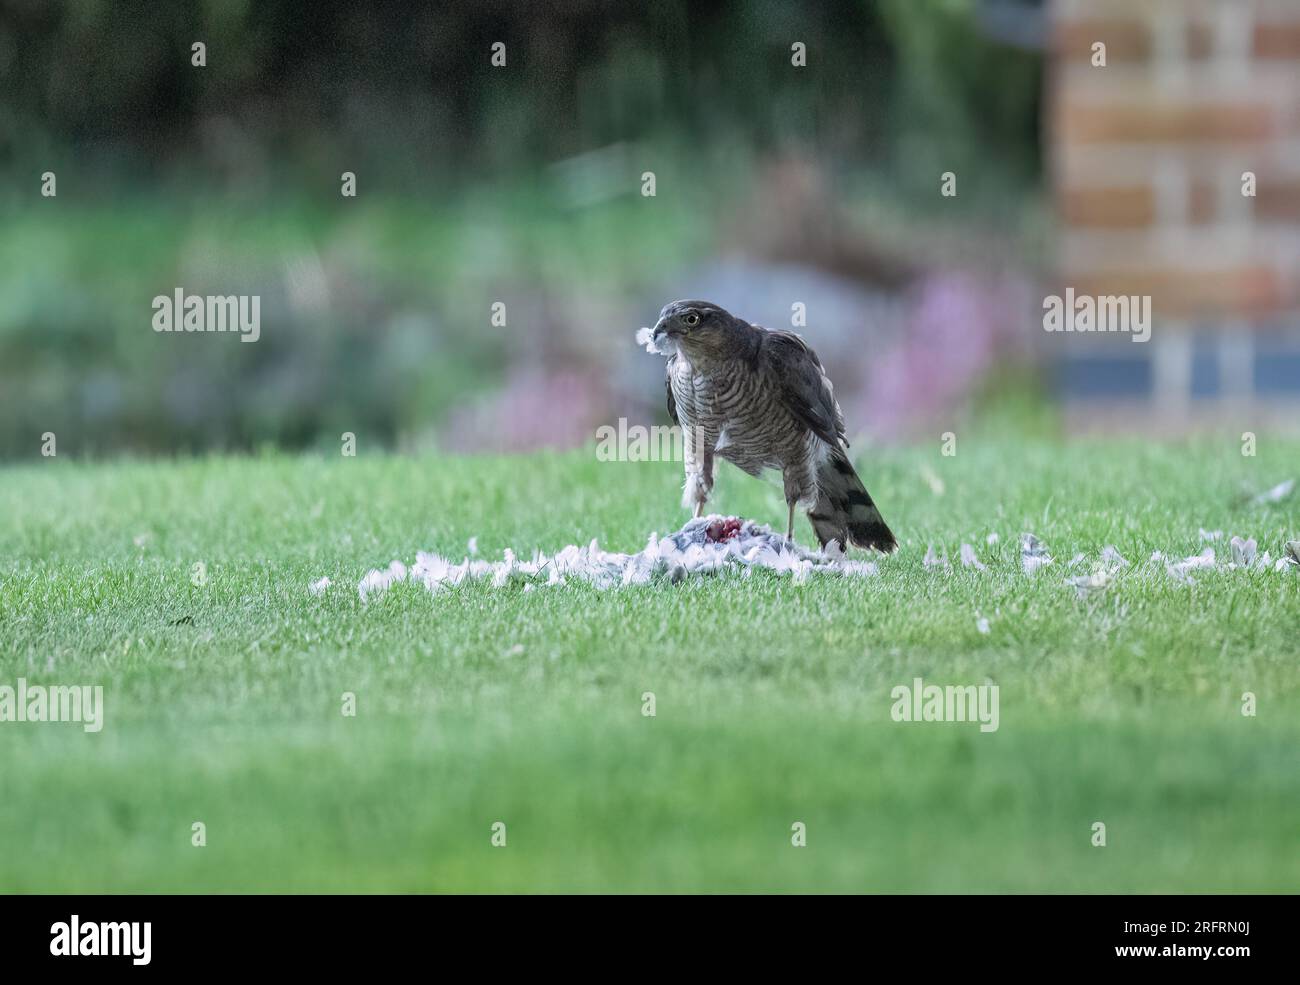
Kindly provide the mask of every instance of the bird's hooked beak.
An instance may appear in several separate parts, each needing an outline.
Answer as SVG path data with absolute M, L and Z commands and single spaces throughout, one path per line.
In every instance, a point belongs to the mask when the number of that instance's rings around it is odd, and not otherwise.
M 670 329 L 670 322 L 668 318 L 661 318 L 654 327 L 652 334 L 652 338 L 656 343 L 664 336 L 673 334 Z

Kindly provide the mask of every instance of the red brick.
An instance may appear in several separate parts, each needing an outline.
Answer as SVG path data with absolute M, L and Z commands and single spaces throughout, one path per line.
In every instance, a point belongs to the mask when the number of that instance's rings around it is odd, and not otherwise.
M 1254 266 L 1213 271 L 1182 269 L 1126 269 L 1122 271 L 1100 272 L 1065 279 L 1075 290 L 1077 295 L 1151 295 L 1154 317 L 1187 317 L 1215 313 L 1259 315 L 1278 311 L 1295 302 L 1294 292 L 1286 289 L 1276 271 L 1272 267 Z
M 1141 61 L 1151 56 L 1151 42 L 1147 26 L 1139 21 L 1118 19 L 1087 19 L 1061 22 L 1056 25 L 1052 41 L 1057 56 L 1065 59 L 1089 62 L 1092 57 L 1092 45 L 1098 41 L 1106 44 L 1107 63 Z
M 1155 196 L 1152 188 L 1146 184 L 1122 187 L 1076 187 L 1063 189 L 1058 200 L 1061 216 L 1067 225 L 1084 228 L 1142 228 L 1150 225 L 1155 219 Z
M 1254 209 L 1256 217 L 1262 220 L 1268 220 L 1288 222 L 1300 222 L 1300 179 L 1292 179 L 1288 181 L 1271 181 L 1261 177 L 1257 182 Z
M 1201 21 L 1194 21 L 1188 24 L 1186 37 L 1187 53 L 1191 59 L 1205 59 L 1212 53 L 1214 46 L 1214 40 L 1213 31 L 1209 25 Z
M 1153 45 L 1149 26 L 1142 21 L 1117 17 L 1098 17 L 1060 22 L 1055 26 L 1052 42 L 1056 57 L 1079 62 L 1091 62 L 1092 48 L 1097 41 L 1106 44 L 1107 64 L 1143 62 L 1153 57 Z M 1190 58 L 1199 60 L 1208 57 L 1213 51 L 1214 38 L 1212 27 L 1200 20 L 1188 23 L 1186 31 L 1186 50 Z
M 1276 133 L 1274 110 L 1270 105 L 1257 102 L 1228 103 L 1154 102 L 1143 104 L 1099 103 L 1072 101 L 1067 98 L 1058 107 L 1059 136 L 1066 142 L 1092 143 L 1105 142 L 1167 142 L 1260 140 Z
M 1218 209 L 1218 196 L 1213 185 L 1201 182 L 1197 182 L 1191 187 L 1188 211 L 1188 218 L 1193 223 L 1205 223 L 1215 220 Z
M 1300 20 L 1277 22 L 1260 21 L 1255 24 L 1253 46 L 1256 57 L 1296 60 L 1300 60 Z

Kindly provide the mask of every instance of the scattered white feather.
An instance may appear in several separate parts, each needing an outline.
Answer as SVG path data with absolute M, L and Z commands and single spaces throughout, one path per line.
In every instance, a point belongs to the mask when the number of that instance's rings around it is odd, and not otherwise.
M 1170 563 L 1159 551 L 1152 557 L 1153 561 L 1166 560 L 1165 569 L 1171 577 L 1184 584 L 1193 584 L 1191 573 L 1199 571 L 1229 572 L 1234 571 L 1264 572 L 1269 571 L 1279 572 L 1294 568 L 1300 570 L 1300 542 L 1289 542 L 1286 546 L 1287 554 L 1274 560 L 1270 551 L 1259 552 L 1256 539 L 1234 536 L 1230 539 L 1228 553 L 1220 560 L 1212 547 L 1206 547 L 1199 554 Z
M 986 538 L 986 545 L 991 546 L 996 545 L 999 541 L 999 536 L 997 532 L 990 532 Z
M 1022 558 L 1023 569 L 1026 574 L 1036 574 L 1041 568 L 1051 564 L 1053 559 L 1048 556 L 1023 555 Z
M 1101 551 L 1101 560 L 1104 564 L 1125 567 L 1129 566 L 1129 562 L 1125 559 L 1113 545 L 1108 545 Z
M 1253 538 L 1245 539 L 1235 535 L 1230 542 L 1230 549 L 1233 567 L 1249 567 L 1254 562 L 1257 552 L 1257 543 Z
M 332 583 L 331 579 L 326 576 L 312 583 L 309 587 L 309 591 L 314 595 L 319 595 L 329 588 Z
M 386 590 L 392 582 L 386 571 L 372 570 L 364 577 L 358 585 L 358 592 L 362 601 L 366 601 L 371 594 L 380 593 Z
M 852 560 L 846 560 L 840 563 L 841 573 L 845 575 L 866 577 L 878 575 L 878 566 L 874 561 Z M 749 576 L 748 568 L 744 573 Z
M 963 543 L 960 548 L 960 559 L 963 566 L 968 567 L 972 567 L 980 571 L 988 571 L 988 567 L 980 561 L 975 552 L 973 547 L 969 544 Z
M 408 574 L 406 566 L 399 561 L 395 560 L 385 570 L 373 570 L 366 575 L 358 585 L 358 591 L 361 598 L 364 602 L 370 594 L 375 594 L 384 592 L 395 582 L 405 580 Z
M 945 492 L 945 485 L 943 481 L 933 470 L 927 463 L 920 466 L 920 473 L 922 478 L 935 496 L 943 496 Z
M 1215 569 L 1215 550 L 1211 547 L 1206 547 L 1200 554 L 1189 557 L 1179 562 L 1167 564 L 1166 569 L 1170 576 L 1183 583 L 1192 583 L 1190 573 L 1197 570 Z
M 648 327 L 642 327 L 635 334 L 636 343 L 650 353 L 667 356 L 672 354 L 676 349 L 675 343 L 666 335 L 656 342 L 652 329 Z
M 551 555 L 539 551 L 524 560 L 507 548 L 499 562 L 469 557 L 458 563 L 435 553 L 421 552 L 409 569 L 399 561 L 367 573 L 357 585 L 362 601 L 400 581 L 414 581 L 435 592 L 471 581 L 487 580 L 495 589 L 518 585 L 525 593 L 543 586 L 559 587 L 574 578 L 602 589 L 664 580 L 674 584 L 689 578 L 732 572 L 748 579 L 756 569 L 766 569 L 801 585 L 816 573 L 866 578 L 880 573 L 876 562 L 848 558 L 839 542 L 831 541 L 819 552 L 794 545 L 765 525 L 717 514 L 689 521 L 678 531 L 662 538 L 651 533 L 643 550 L 630 554 L 603 551 L 595 539 L 585 546 L 570 545 Z M 1228 555 L 1221 561 L 1212 546 L 1181 560 L 1171 560 L 1165 552 L 1153 551 L 1148 562 L 1133 567 L 1112 544 L 1103 548 L 1090 573 L 1064 579 L 1081 598 L 1112 585 L 1122 569 L 1131 569 L 1134 577 L 1148 577 L 1163 567 L 1170 578 L 1190 585 L 1194 571 L 1300 571 L 1300 541 L 1287 542 L 1285 555 L 1274 561 L 1269 552 L 1260 553 L 1254 538 L 1232 537 Z M 1021 566 L 1028 575 L 1054 563 L 1042 542 L 1030 532 L 1020 538 Z M 927 545 L 922 567 L 950 571 L 953 565 L 931 545 Z M 989 572 L 970 544 L 961 544 L 961 565 Z M 310 586 L 313 595 L 327 590 L 331 580 L 324 577 Z M 1076 554 L 1066 569 L 1073 570 L 1085 562 L 1088 555 Z M 976 621 L 981 633 L 987 633 L 987 619 Z M 469 539 L 470 553 L 476 553 L 476 538 Z
M 397 560 L 386 569 L 369 571 L 357 586 L 362 599 L 384 591 L 399 580 L 416 581 L 434 593 L 469 580 L 488 580 L 494 589 L 520 584 L 526 592 L 539 585 L 563 586 L 571 577 L 602 589 L 647 583 L 660 578 L 676 584 L 684 579 L 733 571 L 747 577 L 753 569 L 763 568 L 791 578 L 798 585 L 817 574 L 863 577 L 879 574 L 875 562 L 848 559 L 838 544 L 830 543 L 825 551 L 811 551 L 793 544 L 763 524 L 715 515 L 690 520 L 682 529 L 661 539 L 653 533 L 642 551 L 630 554 L 603 551 L 595 539 L 585 546 L 570 545 L 551 555 L 539 551 L 526 561 L 507 548 L 499 562 L 465 558 L 459 565 L 435 553 L 421 552 L 409 571 Z
M 982 617 L 977 620 L 976 626 L 977 631 L 983 635 L 988 635 L 990 632 L 990 628 L 989 619 Z
M 1074 588 L 1078 598 L 1082 599 L 1103 589 L 1113 583 L 1117 574 L 1125 568 L 1129 567 L 1129 563 L 1113 545 L 1108 545 L 1101 551 L 1099 560 L 1094 562 L 1091 573 L 1065 579 L 1066 583 Z M 1076 555 L 1069 566 L 1073 569 L 1085 559 L 1087 555 Z
M 1221 530 L 1208 531 L 1203 528 L 1199 528 L 1199 539 L 1202 541 L 1216 541 L 1222 538 L 1223 534 Z
M 1294 572 L 1300 572 L 1300 541 L 1288 541 L 1285 547 L 1285 554 L 1276 561 L 1273 566 L 1274 570 L 1279 572 L 1290 570 Z
M 467 550 L 470 555 L 478 555 L 478 549 L 477 536 L 471 536 L 467 542 Z
M 1251 501 L 1251 505 L 1261 505 L 1278 502 L 1286 498 L 1294 491 L 1296 483 L 1295 479 L 1287 479 L 1268 490 L 1255 496 Z
M 945 556 L 935 552 L 933 545 L 928 545 L 926 554 L 923 558 L 923 566 L 927 568 L 940 567 L 947 569 L 951 567 Z
M 1042 568 L 1052 563 L 1053 559 L 1047 552 L 1041 541 L 1033 534 L 1028 532 L 1021 535 L 1020 541 L 1022 566 L 1025 574 L 1035 574 Z
M 1106 587 L 1111 581 L 1111 574 L 1105 567 L 1098 567 L 1092 574 L 1070 578 L 1065 581 L 1075 588 L 1077 597 L 1082 599 L 1095 592 Z

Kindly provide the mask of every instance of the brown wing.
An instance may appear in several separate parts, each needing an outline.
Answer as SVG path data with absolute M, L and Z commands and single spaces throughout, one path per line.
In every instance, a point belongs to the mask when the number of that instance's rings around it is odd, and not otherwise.
M 681 426 L 678 417 L 676 403 L 672 390 L 671 381 L 671 377 L 677 356 L 675 354 L 667 359 L 665 381 L 666 402 L 669 415 L 674 425 Z
M 778 399 L 796 418 L 832 447 L 847 446 L 843 416 L 833 393 L 831 384 L 816 353 L 797 335 L 791 332 L 767 330 L 763 343 L 763 354 L 777 389 Z

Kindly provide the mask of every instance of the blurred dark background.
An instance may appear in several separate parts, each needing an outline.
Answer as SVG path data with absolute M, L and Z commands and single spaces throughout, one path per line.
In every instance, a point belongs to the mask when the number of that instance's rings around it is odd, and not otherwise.
M 661 366 L 631 339 L 672 298 L 703 295 L 769 327 L 790 327 L 794 305 L 806 306 L 805 334 L 830 366 L 853 430 L 899 439 L 988 405 L 1040 399 L 1025 333 L 1040 312 L 1032 291 L 1049 231 L 1042 176 L 1043 7 L 1031 2 L 865 0 L 609 3 L 580 0 L 432 4 L 78 0 L 0 0 L 0 456 L 33 457 L 48 430 L 67 454 L 337 447 L 341 431 L 391 448 L 512 449 L 583 444 L 603 422 L 663 423 Z M 261 296 L 261 340 L 250 345 L 226 335 L 154 333 L 150 300 L 180 286 L 188 293 Z M 956 197 L 939 195 L 943 172 L 956 174 Z M 41 197 L 43 173 L 56 173 L 57 197 Z M 342 173 L 356 174 L 356 198 L 340 195 Z M 206 44 L 206 67 L 191 65 L 193 43 Z M 506 66 L 491 65 L 493 43 L 506 44 Z M 806 44 L 806 66 L 791 65 L 793 43 Z M 506 325 L 492 324 L 493 303 L 505 304 Z M 655 173 L 655 196 L 642 195 L 645 171 Z

